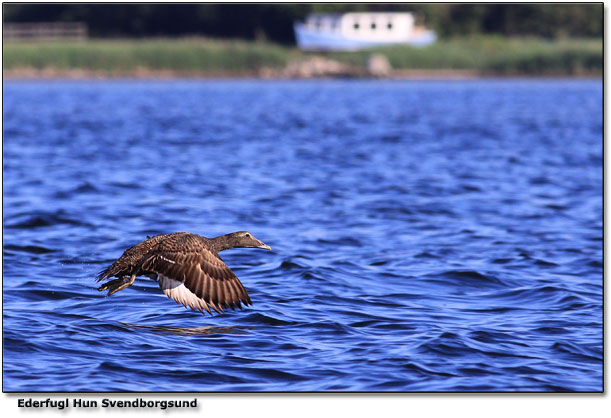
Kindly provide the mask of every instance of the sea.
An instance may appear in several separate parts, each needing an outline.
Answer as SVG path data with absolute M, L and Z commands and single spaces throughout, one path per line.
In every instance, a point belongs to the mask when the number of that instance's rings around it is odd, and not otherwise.
M 4 80 L 3 88 L 3 391 L 13 392 L 601 392 L 603 386 L 603 79 L 349 80 L 124 80 Z M 248 291 L 254 305 L 212 316 L 189 310 L 165 297 L 154 280 L 140 276 L 134 285 L 111 296 L 97 290 L 96 274 L 146 236 L 183 230 L 211 237 L 245 229 L 273 249 L 231 249 L 220 254 Z

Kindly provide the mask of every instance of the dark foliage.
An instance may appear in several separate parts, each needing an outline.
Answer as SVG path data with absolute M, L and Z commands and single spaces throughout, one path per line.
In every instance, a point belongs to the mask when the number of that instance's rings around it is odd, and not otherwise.
M 91 37 L 131 37 L 199 35 L 264 40 L 268 40 L 288 44 L 294 42 L 292 23 L 312 12 L 383 11 L 412 11 L 430 27 L 434 29 L 443 37 L 481 33 L 492 33 L 506 35 L 530 35 L 550 38 L 569 37 L 602 37 L 603 25 L 603 4 L 382 4 L 317 4 L 4 4 L 4 22 L 82 21 L 88 24 Z

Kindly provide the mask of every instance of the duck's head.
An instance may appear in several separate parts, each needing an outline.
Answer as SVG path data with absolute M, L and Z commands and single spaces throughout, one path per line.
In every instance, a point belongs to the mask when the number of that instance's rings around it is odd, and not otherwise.
M 272 248 L 261 241 L 255 238 L 252 234 L 247 231 L 239 231 L 226 235 L 228 243 L 233 248 L 258 248 L 270 250 Z

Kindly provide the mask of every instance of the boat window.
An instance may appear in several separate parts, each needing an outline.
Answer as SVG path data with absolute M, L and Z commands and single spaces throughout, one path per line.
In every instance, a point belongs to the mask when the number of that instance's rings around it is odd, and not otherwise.
M 387 29 L 390 30 L 392 30 L 393 25 L 392 24 L 390 21 L 387 25 Z
M 360 26 L 358 22 L 355 22 L 353 26 L 354 29 L 357 30 L 358 30 Z
M 373 22 L 371 24 L 371 29 L 374 30 L 376 29 L 376 24 L 377 23 Z

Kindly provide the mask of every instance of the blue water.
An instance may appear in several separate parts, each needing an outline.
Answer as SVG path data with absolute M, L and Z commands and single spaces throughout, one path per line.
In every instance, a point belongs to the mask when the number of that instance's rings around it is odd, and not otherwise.
M 602 82 L 598 80 L 483 80 L 462 82 L 335 81 L 154 81 L 4 82 L 3 307 L 4 391 L 602 391 Z M 95 274 L 146 236 L 181 230 L 211 236 L 247 229 L 274 250 L 236 249 L 221 254 L 250 293 L 254 306 L 212 317 L 190 311 L 168 299 L 153 281 L 140 277 L 132 287 L 108 297 L 96 290 Z

